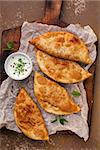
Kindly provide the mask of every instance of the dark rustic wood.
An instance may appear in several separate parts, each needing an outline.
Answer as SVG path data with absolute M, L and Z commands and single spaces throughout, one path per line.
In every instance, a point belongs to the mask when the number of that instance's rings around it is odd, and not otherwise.
M 59 18 L 61 8 L 62 0 L 54 0 L 56 1 L 52 0 L 47 0 L 46 3 L 45 15 L 43 19 L 42 18 L 42 23 L 53 24 L 57 24 L 59 20 L 58 18 Z
M 3 31 L 2 36 L 2 48 L 3 50 L 6 46 L 6 43 L 9 41 L 13 41 L 14 43 L 14 51 L 17 51 L 19 47 L 19 42 L 21 34 L 20 29 L 22 28 L 20 27 L 16 27 L 16 28 L 5 30 L 7 31 Z
M 95 72 L 96 66 L 96 62 L 94 62 L 94 63 L 89 70 L 92 74 L 92 76 L 86 80 L 84 81 L 84 85 L 86 90 L 87 96 L 87 98 L 88 102 L 87 100 L 89 108 L 88 119 L 88 123 L 90 127 L 91 123 L 91 118 L 92 112 L 93 100 L 94 90 L 94 86 Z
M 13 51 L 3 51 L 3 47 L 4 48 L 6 47 L 6 43 L 9 41 L 13 41 L 14 43 L 14 51 L 16 51 L 18 50 L 20 42 L 19 43 L 20 39 L 21 33 L 20 31 L 21 27 L 16 27 L 18 28 L 10 29 L 5 31 L 4 30 L 2 34 L 1 49 L 0 55 L 1 61 L 1 65 L 0 65 L 1 67 L 0 72 L 1 70 L 0 75 L 1 73 L 0 81 L 2 82 L 6 77 L 7 79 L 7 75 L 5 74 L 3 65 L 6 58 L 9 54 L 13 52 Z M 47 0 L 46 2 L 46 6 L 44 18 L 41 20 L 37 20 L 37 22 L 40 22 L 50 24 L 54 24 L 58 25 L 62 27 L 65 27 L 67 24 L 64 23 L 59 20 L 60 11 L 62 2 L 61 0 L 52 1 L 54 0 L 49 1 Z M 95 62 L 90 69 L 90 72 L 92 72 L 93 76 L 85 81 L 84 84 L 86 89 L 88 102 L 89 108 L 89 116 L 88 121 L 90 126 L 91 115 L 92 111 L 93 99 L 93 92 L 94 82 L 95 66 Z

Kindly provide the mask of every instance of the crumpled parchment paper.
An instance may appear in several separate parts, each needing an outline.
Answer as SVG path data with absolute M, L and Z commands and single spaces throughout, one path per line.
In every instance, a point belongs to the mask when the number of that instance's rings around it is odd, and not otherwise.
M 51 123 L 51 121 L 56 118 L 54 117 L 57 115 L 50 114 L 44 111 L 39 105 L 34 95 L 33 86 L 34 71 L 38 71 L 41 72 L 39 69 L 36 59 L 35 53 L 34 46 L 30 45 L 28 41 L 32 38 L 49 31 L 69 31 L 77 35 L 82 39 L 83 39 L 89 50 L 90 55 L 93 61 L 94 62 L 96 58 L 96 48 L 94 44 L 97 40 L 97 38 L 90 26 L 80 27 L 82 26 L 78 25 L 71 24 L 65 28 L 58 27 L 58 26 L 42 24 L 40 23 L 32 23 L 24 22 L 21 29 L 21 35 L 20 46 L 19 51 L 26 53 L 29 55 L 32 61 L 33 65 L 33 73 L 26 79 L 22 81 L 15 81 L 9 78 L 9 77 L 4 81 L 3 82 L 0 88 L 0 129 L 4 126 L 8 129 L 15 131 L 20 133 L 21 131 L 16 125 L 13 114 L 13 108 L 15 101 L 17 93 L 18 95 L 19 90 L 21 87 L 25 87 L 26 89 L 33 98 L 41 110 L 46 123 L 46 124 L 49 134 L 53 134 L 57 132 L 57 131 L 66 130 L 70 130 L 75 133 L 86 141 L 88 138 L 89 134 L 89 130 L 87 122 L 88 108 L 86 94 L 86 92 L 84 88 L 83 82 L 81 82 L 77 84 L 60 84 L 68 90 L 70 94 L 74 90 L 78 90 L 81 94 L 81 96 L 77 97 L 78 98 L 73 97 L 75 101 L 81 108 L 81 112 L 80 112 L 76 114 L 68 115 L 64 116 L 64 118 L 69 122 L 67 122 L 63 125 L 62 126 L 59 122 Z M 89 65 L 83 67 L 87 69 L 91 66 Z

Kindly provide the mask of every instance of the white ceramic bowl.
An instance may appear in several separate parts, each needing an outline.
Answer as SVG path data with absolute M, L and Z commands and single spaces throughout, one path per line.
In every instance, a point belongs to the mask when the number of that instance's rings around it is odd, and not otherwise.
M 17 52 L 13 53 L 7 57 L 7 58 L 4 65 L 5 71 L 9 77 L 15 80 L 22 80 L 26 78 L 31 74 L 32 70 L 32 62 L 30 58 L 27 54 L 20 52 Z M 23 61 L 25 65 L 23 66 L 25 67 L 21 66 L 24 68 L 21 68 L 25 71 L 23 73 L 22 70 L 20 71 L 19 72 L 17 68 L 20 67 L 20 61 L 19 61 L 20 59 L 23 64 Z M 16 70 L 18 71 L 15 71 Z

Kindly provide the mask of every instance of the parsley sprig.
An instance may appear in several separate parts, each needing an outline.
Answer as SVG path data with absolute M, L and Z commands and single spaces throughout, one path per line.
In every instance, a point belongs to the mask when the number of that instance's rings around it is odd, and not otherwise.
M 74 90 L 73 91 L 71 94 L 75 97 L 78 97 L 82 94 L 78 91 Z
M 58 121 L 60 124 L 64 125 L 66 121 L 67 123 L 68 121 L 66 119 L 61 116 L 57 116 L 59 117 L 55 117 L 55 119 L 50 122 L 53 123 L 54 123 Z
M 13 50 L 14 48 L 14 42 L 12 41 L 8 41 L 6 45 L 6 48 L 2 49 L 5 50 Z

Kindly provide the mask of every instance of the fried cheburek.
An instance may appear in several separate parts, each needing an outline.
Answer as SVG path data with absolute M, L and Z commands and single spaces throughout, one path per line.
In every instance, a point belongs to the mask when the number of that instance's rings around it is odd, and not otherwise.
M 92 75 L 92 74 L 85 70 L 78 64 L 74 62 L 67 60 L 63 60 L 49 55 L 43 52 L 38 50 L 36 56 L 37 54 L 37 61 L 39 66 L 42 71 L 43 72 L 48 76 L 54 80 L 58 82 L 65 83 L 74 83 L 79 82 L 83 80 L 84 80 Z
M 76 104 L 75 103 L 72 98 L 66 90 L 58 84 L 54 82 L 49 79 L 48 79 L 40 74 L 36 72 L 35 71 L 34 82 L 34 93 L 37 99 L 40 104 L 41 107 L 46 111 L 50 113 L 56 114 L 59 115 L 65 115 L 69 114 L 78 113 L 80 111 L 80 107 Z
M 67 32 L 59 31 L 61 32 L 48 32 L 42 35 L 38 36 L 37 37 L 30 40 L 29 42 L 34 45 L 35 45 L 35 47 L 53 56 L 61 58 L 68 59 L 74 61 L 79 61 L 87 64 L 91 64 L 92 62 L 92 61 L 89 55 L 89 52 L 86 46 L 82 40 L 75 35 L 71 33 Z
M 25 135 L 32 139 L 39 140 L 49 140 L 48 132 L 47 131 L 44 120 L 41 113 L 39 109 L 35 103 L 28 94 L 24 88 L 22 88 L 19 93 L 16 99 L 16 102 L 14 108 L 14 117 L 17 125 Z

